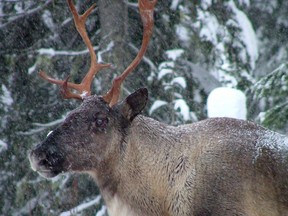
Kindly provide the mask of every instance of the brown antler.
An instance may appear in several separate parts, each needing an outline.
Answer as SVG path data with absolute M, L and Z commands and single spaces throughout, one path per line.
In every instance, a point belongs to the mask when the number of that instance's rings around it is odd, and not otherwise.
M 147 49 L 148 44 L 152 34 L 154 23 L 153 12 L 154 14 L 154 8 L 156 4 L 157 0 L 140 0 L 138 1 L 140 13 L 143 25 L 143 33 L 142 44 L 140 49 L 137 55 L 130 65 L 128 66 L 122 74 L 114 79 L 113 82 L 111 89 L 103 96 L 104 100 L 108 103 L 109 103 L 110 107 L 116 104 L 118 101 L 120 94 L 120 88 L 122 83 L 125 79 L 136 67 L 140 62 L 144 55 Z
M 98 64 L 96 55 L 90 40 L 88 36 L 86 31 L 85 24 L 87 18 L 91 13 L 95 6 L 94 3 L 83 15 L 79 15 L 74 5 L 71 0 L 66 0 L 72 13 L 75 25 L 77 30 L 81 36 L 87 47 L 89 51 L 91 59 L 91 62 L 89 70 L 79 85 L 74 83 L 68 82 L 69 77 L 65 80 L 57 80 L 50 77 L 43 71 L 40 71 L 39 75 L 44 79 L 52 83 L 62 86 L 62 93 L 64 98 L 71 98 L 82 99 L 86 96 L 91 95 L 91 84 L 94 76 L 98 72 L 103 68 L 111 66 L 108 64 Z M 68 89 L 74 89 L 79 93 L 73 93 Z
M 87 47 L 89 51 L 91 58 L 91 65 L 89 70 L 83 79 L 80 84 L 68 82 L 69 77 L 65 80 L 59 80 L 49 77 L 44 71 L 40 71 L 39 75 L 44 79 L 51 83 L 53 83 L 62 86 L 62 93 L 64 98 L 71 98 L 82 99 L 86 96 L 91 95 L 91 85 L 93 78 L 97 72 L 106 67 L 110 67 L 110 64 L 98 64 L 95 52 L 86 31 L 85 24 L 87 18 L 91 13 L 95 6 L 95 4 L 90 7 L 83 15 L 79 15 L 74 5 L 71 0 L 67 0 L 70 10 L 72 13 L 75 25 L 77 30 L 81 36 Z M 144 55 L 147 49 L 148 44 L 151 37 L 154 24 L 153 14 L 155 5 L 158 0 L 138 0 L 141 18 L 143 23 L 143 35 L 142 44 L 140 49 L 137 55 L 130 65 L 126 69 L 122 74 L 114 79 L 111 89 L 102 97 L 111 106 L 115 105 L 118 101 L 120 93 L 120 88 L 122 83 L 125 79 L 136 67 L 140 62 Z M 73 89 L 79 92 L 78 94 L 70 91 L 69 89 Z

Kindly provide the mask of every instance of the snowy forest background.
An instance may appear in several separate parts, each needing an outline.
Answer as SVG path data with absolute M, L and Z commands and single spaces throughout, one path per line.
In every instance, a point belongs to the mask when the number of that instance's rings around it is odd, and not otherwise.
M 288 1 L 282 0 L 169 0 L 158 0 L 155 15 L 155 30 L 145 58 L 124 84 L 123 97 L 138 88 L 146 86 L 150 92 L 149 102 L 144 114 L 173 125 L 198 121 L 207 118 L 206 102 L 208 94 L 216 87 L 225 86 L 242 90 L 247 95 L 247 118 L 281 133 L 288 133 L 288 67 L 287 63 L 288 47 Z M 0 0 L 0 189 L 0 215 L 105 215 L 105 209 L 97 188 L 91 178 L 85 175 L 63 175 L 52 180 L 46 180 L 30 169 L 27 153 L 30 148 L 43 140 L 48 132 L 57 126 L 70 111 L 79 105 L 78 101 L 62 100 L 58 87 L 40 79 L 37 74 L 40 69 L 44 70 L 52 76 L 63 79 L 70 74 L 73 81 L 79 82 L 89 67 L 90 58 L 84 44 L 74 27 L 72 18 L 65 1 L 41 0 Z M 97 7 L 89 18 L 87 24 L 88 32 L 102 62 L 112 63 L 116 69 L 103 70 L 95 80 L 93 92 L 97 94 L 105 93 L 114 76 L 122 71 L 131 61 L 136 54 L 142 38 L 142 28 L 137 7 L 136 0 L 128 0 L 78 0 L 76 4 L 80 13 L 96 2 Z

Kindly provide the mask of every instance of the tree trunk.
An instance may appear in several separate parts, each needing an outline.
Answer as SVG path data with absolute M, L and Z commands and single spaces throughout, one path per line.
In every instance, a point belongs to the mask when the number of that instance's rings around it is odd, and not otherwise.
M 124 1 L 114 0 L 99 0 L 98 6 L 99 6 L 100 21 L 101 27 L 101 34 L 102 40 L 100 46 L 102 50 L 106 50 L 109 44 L 113 43 L 112 49 L 107 52 L 104 52 L 102 56 L 103 61 L 108 63 L 112 63 L 115 69 L 110 70 L 106 71 L 102 81 L 109 86 L 115 74 L 119 75 L 128 65 L 132 61 L 131 56 L 127 50 L 128 50 L 129 35 L 127 34 L 128 24 L 128 19 L 127 6 Z

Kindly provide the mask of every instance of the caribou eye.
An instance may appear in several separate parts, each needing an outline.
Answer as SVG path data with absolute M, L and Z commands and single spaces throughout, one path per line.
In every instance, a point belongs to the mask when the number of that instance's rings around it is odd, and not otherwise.
M 104 117 L 100 118 L 99 116 L 98 118 L 96 118 L 92 124 L 91 124 L 89 128 L 91 128 L 94 132 L 98 133 L 96 132 L 101 132 L 105 131 L 107 127 L 108 119 Z
M 97 127 L 98 126 L 102 126 L 104 122 L 104 120 L 102 119 L 97 119 L 96 122 Z

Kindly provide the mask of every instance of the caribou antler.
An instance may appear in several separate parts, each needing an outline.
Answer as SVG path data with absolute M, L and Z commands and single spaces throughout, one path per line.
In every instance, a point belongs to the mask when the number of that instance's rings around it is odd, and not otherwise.
M 71 0 L 66 0 L 72 13 L 75 25 L 77 30 L 81 36 L 87 47 L 89 51 L 91 59 L 90 67 L 87 73 L 83 79 L 80 84 L 68 82 L 69 77 L 65 80 L 59 80 L 49 77 L 44 71 L 40 71 L 39 75 L 44 79 L 51 83 L 53 83 L 62 86 L 62 93 L 64 98 L 69 98 L 82 99 L 87 96 L 91 95 L 91 85 L 93 78 L 101 69 L 105 68 L 110 67 L 110 64 L 100 64 L 97 62 L 97 58 L 91 42 L 88 36 L 86 31 L 85 24 L 87 18 L 91 13 L 95 6 L 94 3 L 83 15 L 79 15 L 74 5 Z M 148 44 L 151 37 L 154 23 L 153 14 L 155 5 L 158 0 L 139 0 L 139 8 L 144 30 L 143 35 L 142 44 L 138 54 L 137 55 L 130 65 L 126 68 L 122 74 L 114 79 L 111 89 L 102 97 L 111 106 L 115 105 L 118 101 L 120 93 L 120 88 L 122 83 L 125 79 L 136 67 L 140 62 L 144 55 L 147 49 Z M 75 93 L 69 90 L 72 89 L 76 90 L 79 93 Z
M 40 71 L 39 75 L 44 79 L 52 83 L 62 86 L 62 90 L 61 92 L 64 98 L 69 99 L 69 98 L 82 99 L 86 96 L 91 95 L 91 84 L 94 76 L 98 72 L 103 68 L 111 66 L 108 64 L 100 64 L 97 62 L 97 58 L 91 42 L 87 34 L 85 24 L 87 18 L 91 13 L 95 6 L 94 3 L 83 15 L 79 15 L 74 5 L 71 0 L 66 0 L 72 13 L 75 25 L 77 30 L 81 36 L 87 47 L 89 51 L 91 59 L 90 68 L 85 76 L 82 80 L 80 84 L 76 84 L 74 83 L 68 82 L 69 77 L 65 80 L 57 80 L 50 77 L 43 71 Z M 79 93 L 73 93 L 68 89 L 74 89 Z
M 114 79 L 113 82 L 111 89 L 103 96 L 104 100 L 109 103 L 110 107 L 117 103 L 120 93 L 120 88 L 122 83 L 125 79 L 136 67 L 140 62 L 144 55 L 146 51 L 153 31 L 154 21 L 153 15 L 154 11 L 155 3 L 156 5 L 157 0 L 140 0 L 138 1 L 140 13 L 143 25 L 143 33 L 142 44 L 140 49 L 137 55 L 130 65 L 126 68 L 122 74 Z

